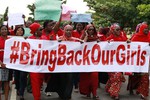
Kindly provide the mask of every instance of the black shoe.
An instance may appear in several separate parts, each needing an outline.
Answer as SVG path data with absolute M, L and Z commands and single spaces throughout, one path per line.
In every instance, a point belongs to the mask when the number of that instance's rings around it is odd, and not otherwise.
M 21 95 L 20 100 L 25 100 L 23 96 L 22 97 Z
M 134 95 L 134 94 L 133 90 L 130 90 L 130 95 Z
M 32 93 L 32 90 L 27 90 L 28 93 Z
M 17 91 L 17 96 L 21 95 L 20 94 L 18 90 Z

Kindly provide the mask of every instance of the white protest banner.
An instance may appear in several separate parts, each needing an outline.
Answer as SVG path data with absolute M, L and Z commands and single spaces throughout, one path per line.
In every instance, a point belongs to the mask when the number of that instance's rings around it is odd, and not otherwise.
M 11 13 L 13 14 L 9 14 L 8 19 L 8 23 L 9 27 L 15 25 L 24 25 L 24 20 L 22 16 L 24 15 L 21 13 Z
M 4 62 L 8 68 L 26 71 L 31 72 L 39 72 L 44 73 L 57 72 L 91 72 L 95 71 L 100 72 L 148 72 L 149 62 L 150 48 L 149 43 L 137 42 L 128 43 L 124 42 L 98 42 L 100 43 L 94 42 L 89 42 L 81 44 L 80 42 L 61 42 L 55 41 L 41 40 L 27 39 L 14 37 L 12 38 L 7 40 L 5 45 L 4 54 Z

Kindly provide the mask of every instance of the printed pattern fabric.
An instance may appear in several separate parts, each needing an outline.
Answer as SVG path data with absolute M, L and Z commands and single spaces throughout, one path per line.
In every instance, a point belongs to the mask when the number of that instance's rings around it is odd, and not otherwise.
M 145 97 L 147 97 L 149 92 L 149 75 L 147 74 L 143 74 L 145 75 L 141 75 L 141 79 L 139 85 L 137 89 L 137 93 L 139 93 L 143 95 Z
M 109 81 L 108 79 L 105 89 L 106 87 L 106 92 L 108 92 L 109 93 L 111 97 L 118 97 L 119 96 L 119 92 L 121 87 L 122 81 L 122 76 L 123 76 L 121 72 L 117 72 L 119 73 L 115 72 L 115 74 L 113 71 L 112 73 L 108 73 L 109 77 Z
M 9 71 L 8 69 L 0 69 L 0 81 L 8 81 Z

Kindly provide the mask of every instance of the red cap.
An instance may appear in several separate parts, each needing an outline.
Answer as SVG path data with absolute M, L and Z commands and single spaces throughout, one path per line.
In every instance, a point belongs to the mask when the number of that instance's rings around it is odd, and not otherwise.
M 33 34 L 35 33 L 38 28 L 40 28 L 41 25 L 39 23 L 35 23 L 35 22 L 29 26 L 30 30 L 31 30 L 30 33 Z

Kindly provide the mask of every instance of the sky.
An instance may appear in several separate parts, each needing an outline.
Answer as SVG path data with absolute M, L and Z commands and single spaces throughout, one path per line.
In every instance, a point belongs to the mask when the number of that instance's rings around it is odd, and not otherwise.
M 28 4 L 31 4 L 35 2 L 35 0 L 0 0 L 1 4 L 0 2 L 0 14 L 4 14 L 6 7 L 9 6 L 9 13 L 22 13 L 26 16 L 29 16 L 30 11 L 27 7 Z M 68 5 L 75 9 L 77 9 L 78 14 L 79 13 L 83 13 L 88 10 L 88 6 L 87 8 L 85 1 L 84 3 L 83 0 L 67 0 L 67 4 L 65 5 Z

